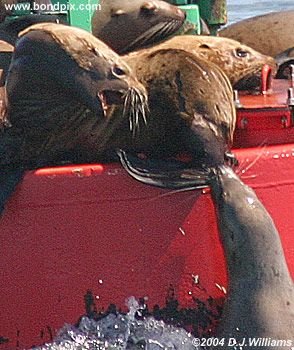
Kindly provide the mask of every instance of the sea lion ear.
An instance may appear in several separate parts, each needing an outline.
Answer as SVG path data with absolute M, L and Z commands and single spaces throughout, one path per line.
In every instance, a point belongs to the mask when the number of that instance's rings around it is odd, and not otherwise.
M 121 9 L 111 9 L 111 14 L 110 12 L 111 17 L 116 17 L 122 15 L 127 13 L 123 10 Z
M 201 49 L 211 49 L 211 47 L 207 44 L 202 44 L 198 47 Z
M 158 7 L 155 3 L 151 1 L 146 1 L 148 2 L 143 3 L 141 7 L 141 12 L 145 14 L 151 14 L 157 11 Z

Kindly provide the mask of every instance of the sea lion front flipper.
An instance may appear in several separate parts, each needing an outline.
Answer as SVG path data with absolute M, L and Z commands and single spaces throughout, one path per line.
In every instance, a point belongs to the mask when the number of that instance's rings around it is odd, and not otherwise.
M 186 164 L 182 162 L 174 160 L 170 161 L 164 160 L 157 160 L 151 159 L 143 160 L 122 150 L 118 150 L 117 153 L 119 157 L 121 164 L 131 177 L 145 184 L 161 188 L 194 190 L 194 189 L 206 187 L 207 183 L 208 175 L 207 171 L 200 169 L 187 168 Z
M 0 175 L 0 215 L 1 215 L 5 207 L 7 200 L 13 192 L 15 189 L 18 183 L 22 180 L 24 173 L 24 169 L 20 168 L 16 169 L 10 170 L 1 170 Z

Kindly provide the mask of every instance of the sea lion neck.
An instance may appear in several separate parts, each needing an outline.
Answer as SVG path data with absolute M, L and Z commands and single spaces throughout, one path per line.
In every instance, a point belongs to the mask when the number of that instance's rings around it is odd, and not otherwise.
M 271 217 L 257 197 L 254 191 L 249 187 L 244 184 L 232 170 L 226 167 L 220 167 L 220 169 L 214 177 L 211 183 L 212 195 L 216 209 L 220 234 L 224 246 L 228 269 L 229 276 L 234 275 L 238 275 L 238 284 L 243 283 L 248 285 L 252 282 L 256 287 L 260 281 L 264 286 L 269 280 L 273 284 L 273 276 L 277 283 L 289 278 L 287 266 L 285 259 L 281 255 L 283 251 L 278 232 Z M 268 251 L 268 255 L 263 252 Z

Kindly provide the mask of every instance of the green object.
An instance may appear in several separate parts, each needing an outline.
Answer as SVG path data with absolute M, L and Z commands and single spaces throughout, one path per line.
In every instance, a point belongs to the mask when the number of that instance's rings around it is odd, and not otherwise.
M 198 5 L 182 5 L 178 7 L 185 11 L 187 15 L 186 20 L 194 25 L 194 31 L 193 29 L 194 34 L 198 34 L 198 36 L 201 32 L 201 27 L 200 20 L 199 9 Z
M 227 11 L 226 0 L 164 0 L 170 3 L 177 6 L 186 11 L 187 15 L 186 27 L 192 28 L 189 33 L 197 34 L 201 34 L 201 23 L 200 18 L 202 18 L 207 24 L 212 34 L 216 34 L 216 32 L 220 26 L 226 24 L 227 20 Z M 53 11 L 44 11 L 47 13 L 57 14 L 68 21 L 70 25 L 77 26 L 91 32 L 91 20 L 93 13 L 97 7 L 99 10 L 99 0 L 51 0 L 53 7 Z M 30 14 L 30 4 L 28 0 L 27 3 L 21 3 L 17 9 L 13 11 L 13 17 Z
M 226 24 L 227 22 L 227 0 L 197 0 L 198 5 L 199 3 L 200 14 L 201 18 L 205 20 L 205 21 L 208 25 L 210 29 L 212 34 L 216 34 L 217 29 L 222 25 Z
M 68 20 L 70 24 L 71 25 L 79 27 L 91 32 L 91 22 L 92 16 L 96 8 L 99 9 L 100 4 L 97 4 L 97 0 L 84 0 L 82 3 L 81 0 L 68 0 L 69 7 L 68 14 Z

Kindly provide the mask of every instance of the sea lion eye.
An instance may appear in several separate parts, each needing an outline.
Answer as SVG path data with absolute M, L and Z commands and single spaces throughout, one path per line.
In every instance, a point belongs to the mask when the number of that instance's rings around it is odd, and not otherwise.
M 242 58 L 247 57 L 248 53 L 248 52 L 239 48 L 237 49 L 236 49 L 235 53 L 237 54 L 235 55 Z
M 141 7 L 141 12 L 145 15 L 150 15 L 157 11 L 158 10 L 158 6 L 155 3 L 151 2 L 145 2 Z
M 113 66 L 115 67 L 112 67 L 112 74 L 117 77 L 121 77 L 126 75 L 125 71 L 121 68 L 117 66 Z

